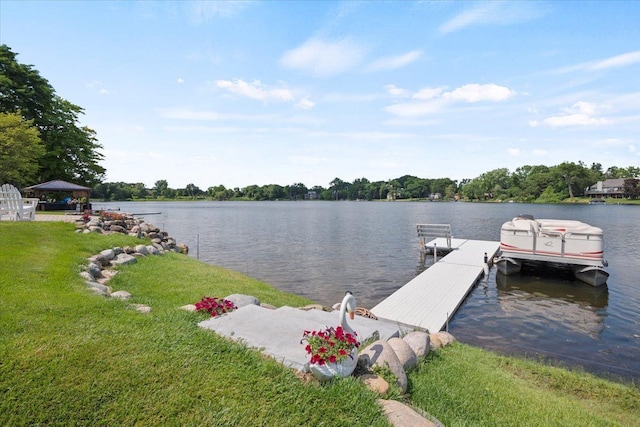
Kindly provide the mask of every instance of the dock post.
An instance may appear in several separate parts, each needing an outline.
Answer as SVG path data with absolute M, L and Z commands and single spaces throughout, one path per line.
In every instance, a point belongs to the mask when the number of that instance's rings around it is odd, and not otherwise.
M 437 245 L 434 241 L 434 247 L 433 251 L 434 257 L 434 265 L 437 261 Z
M 484 254 L 484 259 L 483 270 L 486 278 L 489 274 L 489 271 L 488 256 L 486 252 Z

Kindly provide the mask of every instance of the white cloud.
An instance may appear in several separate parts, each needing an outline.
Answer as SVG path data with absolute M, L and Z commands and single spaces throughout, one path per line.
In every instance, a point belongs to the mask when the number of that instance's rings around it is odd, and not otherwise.
M 358 44 L 348 39 L 344 39 L 336 41 L 330 42 L 318 39 L 310 39 L 302 45 L 289 51 L 285 52 L 280 61 L 281 65 L 286 68 L 302 70 L 319 77 L 331 77 L 342 73 L 354 67 L 361 62 L 365 54 L 365 49 Z
M 290 90 L 281 88 L 269 89 L 265 88 L 261 82 L 256 80 L 251 83 L 246 82 L 242 80 L 228 81 L 230 80 L 218 80 L 215 82 L 217 87 L 227 90 L 231 93 L 266 102 L 273 101 L 286 102 L 290 102 L 294 100 L 294 95 Z
M 576 112 L 587 115 L 594 115 L 596 112 L 596 106 L 594 103 L 590 103 L 585 101 L 580 101 L 576 103 L 570 108 L 564 110 L 570 113 L 575 111 Z
M 602 118 L 598 118 L 592 117 L 586 114 L 578 113 L 573 114 L 569 114 L 560 116 L 555 116 L 544 119 L 544 123 L 549 126 L 554 127 L 577 126 L 597 125 L 601 125 L 610 124 L 609 120 Z
M 184 79 L 182 78 L 178 78 L 177 81 L 178 84 L 180 84 L 184 83 Z
M 385 108 L 386 111 L 397 116 L 408 117 L 414 117 L 437 113 L 441 111 L 449 105 L 459 101 L 471 103 L 483 101 L 499 102 L 508 99 L 517 93 L 506 87 L 493 84 L 480 85 L 478 84 L 468 84 L 449 92 L 443 92 L 443 88 L 424 88 L 412 95 L 412 98 L 421 102 L 405 102 L 392 105 Z
M 508 150 L 507 148 L 507 153 L 511 156 L 517 157 L 518 156 L 521 154 L 520 150 L 516 148 L 509 148 Z
M 414 99 L 426 100 L 436 98 L 440 96 L 442 94 L 443 90 L 442 88 L 424 88 L 422 89 L 421 89 L 411 97 L 415 98 Z
M 635 64 L 640 62 L 640 51 L 635 51 L 595 61 L 585 62 L 551 71 L 553 73 L 561 74 L 579 71 L 597 71 L 623 67 Z
M 368 66 L 367 69 L 370 71 L 389 70 L 393 70 L 401 68 L 414 62 L 422 56 L 422 51 L 418 50 L 413 50 L 402 55 L 382 58 L 377 60 Z
M 497 1 L 492 1 L 488 2 L 461 2 L 457 4 L 472 5 L 439 27 L 439 31 L 444 34 L 454 32 L 470 26 L 483 24 L 486 25 L 508 25 L 525 22 L 539 18 L 546 14 L 546 10 L 541 3 L 533 2 Z
M 384 88 L 390 95 L 397 97 L 408 97 L 410 96 L 410 92 L 408 90 L 400 88 L 392 84 L 391 84 L 384 86 Z
M 635 51 L 611 57 L 594 63 L 588 68 L 594 70 L 598 70 L 612 68 L 622 67 L 634 64 L 640 62 L 640 51 Z
M 573 104 L 571 107 L 562 109 L 566 113 L 559 115 L 549 117 L 543 120 L 543 124 L 553 127 L 580 126 L 603 125 L 612 124 L 611 120 L 600 117 L 596 117 L 596 115 L 601 108 L 596 105 L 596 104 L 584 101 L 580 101 Z
M 306 98 L 301 98 L 295 105 L 296 108 L 301 109 L 308 110 L 312 109 L 315 105 L 316 104 L 312 101 Z
M 443 95 L 444 98 L 456 100 L 462 100 L 471 103 L 482 101 L 503 101 L 515 95 L 515 92 L 506 87 L 493 84 L 487 84 L 483 85 L 475 84 L 468 84 L 454 90 Z
M 548 155 L 548 150 L 536 149 L 532 151 L 533 155 L 540 157 L 543 157 Z

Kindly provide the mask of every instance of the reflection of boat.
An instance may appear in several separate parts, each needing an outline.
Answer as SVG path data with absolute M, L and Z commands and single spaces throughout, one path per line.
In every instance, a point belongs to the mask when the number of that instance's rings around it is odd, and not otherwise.
M 530 260 L 563 264 L 571 266 L 577 279 L 594 286 L 605 284 L 609 275 L 604 268 L 607 264 L 603 257 L 603 233 L 601 229 L 579 221 L 571 220 L 535 219 L 529 215 L 521 215 L 503 224 L 501 230 L 500 254 L 496 262 L 499 272 L 506 275 L 520 272 L 523 262 Z
M 525 323 L 519 325 L 522 333 L 527 333 L 528 328 L 542 328 L 546 325 L 561 325 L 571 331 L 585 333 L 594 337 L 602 333 L 608 305 L 608 289 L 606 285 L 597 287 L 581 286 L 570 280 L 571 272 L 564 268 L 567 274 L 562 281 L 558 278 L 563 276 L 563 270 L 557 271 L 546 269 L 530 268 L 531 263 L 527 263 L 524 267 L 522 274 L 516 276 L 496 275 L 496 281 L 499 303 L 504 313 L 513 319 L 514 323 L 518 323 L 517 319 L 527 319 Z

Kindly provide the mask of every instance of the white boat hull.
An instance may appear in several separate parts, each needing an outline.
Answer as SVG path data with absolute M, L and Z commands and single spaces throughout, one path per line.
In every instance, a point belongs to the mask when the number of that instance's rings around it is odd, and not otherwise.
M 519 272 L 523 261 L 528 260 L 565 264 L 573 267 L 576 278 L 594 286 L 605 284 L 609 274 L 603 269 L 608 265 L 603 256 L 604 241 L 602 229 L 578 221 L 566 220 L 534 219 L 530 216 L 523 215 L 503 224 L 501 231 L 500 256 L 496 262 L 499 271 L 507 275 Z
M 522 266 L 522 262 L 521 260 L 503 256 L 501 256 L 496 259 L 495 264 L 499 272 L 505 275 L 518 274 L 521 270 Z
M 600 286 L 606 283 L 610 274 L 600 267 L 596 266 L 574 266 L 574 273 L 577 279 L 589 284 L 593 286 Z

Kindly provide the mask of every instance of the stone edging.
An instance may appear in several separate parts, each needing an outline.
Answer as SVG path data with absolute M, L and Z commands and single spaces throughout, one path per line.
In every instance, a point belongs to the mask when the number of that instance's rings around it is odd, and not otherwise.
M 97 218 L 90 219 L 88 222 L 78 221 L 76 232 L 88 233 L 111 234 L 118 233 L 141 238 L 151 238 L 151 244 L 141 244 L 133 246 L 117 247 L 104 250 L 99 253 L 88 258 L 88 264 L 79 274 L 84 279 L 88 289 L 94 293 L 108 297 L 126 300 L 131 298 L 131 293 L 121 290 L 114 292 L 108 284 L 109 280 L 119 272 L 112 267 L 135 263 L 139 257 L 151 255 L 161 255 L 167 252 L 188 253 L 188 247 L 183 244 L 179 244 L 165 232 L 161 231 L 156 227 L 128 214 L 117 214 L 117 219 L 105 220 Z M 141 313 L 151 313 L 151 307 L 141 304 L 132 304 L 133 309 Z

